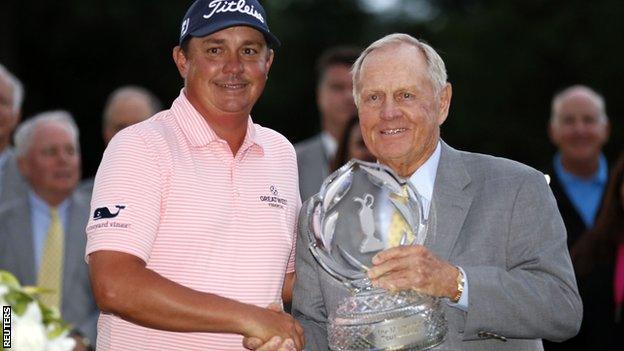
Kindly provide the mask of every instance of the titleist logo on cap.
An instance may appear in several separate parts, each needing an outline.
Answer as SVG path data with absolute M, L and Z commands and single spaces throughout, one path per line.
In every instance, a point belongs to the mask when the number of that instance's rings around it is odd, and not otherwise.
M 209 3 L 208 7 L 213 10 L 209 13 L 203 15 L 203 18 L 207 19 L 211 17 L 216 13 L 229 12 L 238 12 L 250 15 L 256 18 L 263 23 L 265 23 L 264 19 L 260 12 L 256 11 L 253 5 L 247 5 L 245 0 L 232 1 L 224 0 L 214 0 Z

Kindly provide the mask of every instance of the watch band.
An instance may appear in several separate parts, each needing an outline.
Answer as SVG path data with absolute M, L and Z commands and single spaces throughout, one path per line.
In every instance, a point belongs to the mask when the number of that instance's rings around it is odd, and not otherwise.
M 452 300 L 455 303 L 459 302 L 463 292 L 465 283 L 465 279 L 464 275 L 462 271 L 459 267 L 457 267 L 458 271 L 457 280 L 456 278 L 457 288 L 457 293 Z

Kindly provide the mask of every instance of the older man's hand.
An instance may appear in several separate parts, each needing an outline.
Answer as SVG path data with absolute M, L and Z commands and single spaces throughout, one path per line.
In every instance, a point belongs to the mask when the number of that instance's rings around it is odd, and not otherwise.
M 248 338 L 244 338 L 243 342 L 243 346 L 249 350 L 260 351 L 296 351 L 297 349 L 293 340 L 291 339 L 282 340 L 282 338 L 278 336 L 275 336 L 265 343 L 263 343 L 261 339 L 253 337 Z
M 396 291 L 412 289 L 432 296 L 454 298 L 457 293 L 457 279 L 459 272 L 458 268 L 447 262 L 440 259 L 422 245 L 415 245 L 411 246 L 401 246 L 382 251 L 373 258 L 373 266 L 367 273 L 374 286 L 392 291 Z
M 297 349 L 296 343 L 292 339 L 288 338 L 284 340 L 279 336 L 275 335 L 270 338 L 267 342 L 263 342 L 261 338 L 255 337 L 244 337 L 243 341 L 243 345 L 246 349 L 258 351 L 296 351 Z M 279 312 L 283 311 L 283 307 L 281 303 L 273 303 L 269 305 L 268 304 L 267 309 Z M 303 331 L 297 323 L 299 333 L 303 336 Z M 301 347 L 304 345 L 302 343 Z

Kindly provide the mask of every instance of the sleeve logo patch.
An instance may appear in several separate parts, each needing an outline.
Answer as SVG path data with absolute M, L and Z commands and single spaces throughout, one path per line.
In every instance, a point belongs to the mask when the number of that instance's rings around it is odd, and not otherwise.
M 126 205 L 115 205 L 116 211 L 114 213 L 109 210 L 109 207 L 100 207 L 95 210 L 92 217 L 95 222 L 102 219 L 112 219 L 118 216 L 122 210 L 126 208 Z M 87 232 L 101 228 L 124 228 L 126 229 L 130 228 L 130 223 L 119 222 L 112 220 L 108 220 L 104 221 L 100 221 L 87 227 Z
M 117 212 L 113 213 L 112 214 L 108 208 L 109 207 L 102 207 L 98 208 L 94 211 L 93 218 L 95 220 L 113 218 L 118 216 L 122 209 L 125 209 L 126 205 L 115 205 L 116 209 L 117 207 Z

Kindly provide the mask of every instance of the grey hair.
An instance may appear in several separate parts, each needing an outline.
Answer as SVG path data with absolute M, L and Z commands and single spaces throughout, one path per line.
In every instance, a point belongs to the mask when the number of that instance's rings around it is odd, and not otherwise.
M 71 135 L 75 142 L 77 152 L 80 148 L 79 139 L 79 130 L 73 118 L 69 112 L 62 110 L 55 110 L 40 113 L 26 120 L 17 127 L 14 137 L 15 147 L 17 157 L 24 156 L 29 150 L 34 140 L 34 137 L 38 126 L 48 123 L 55 123 L 64 127 Z
M 0 78 L 4 78 L 12 87 L 13 97 L 13 103 L 12 105 L 14 113 L 18 113 L 21 109 L 23 101 L 24 95 L 24 90 L 23 85 L 20 80 L 9 71 L 0 63 Z
M 576 92 L 581 92 L 585 94 L 595 103 L 599 110 L 599 117 L 602 122 L 607 122 L 608 118 L 606 113 L 606 109 L 605 100 L 603 96 L 591 88 L 587 86 L 583 85 L 573 85 L 555 94 L 552 100 L 551 104 L 551 108 L 550 125 L 555 123 L 559 106 L 563 100 L 572 94 Z
M 162 105 L 159 99 L 151 92 L 145 88 L 139 86 L 127 85 L 128 86 L 123 86 L 116 89 L 111 93 L 109 95 L 105 104 L 102 123 L 104 127 L 108 125 L 112 117 L 112 106 L 117 102 L 121 100 L 133 97 L 142 98 L 147 101 L 152 111 L 151 115 L 155 114 L 162 109 Z
M 430 45 L 407 34 L 399 33 L 395 33 L 386 36 L 374 42 L 364 50 L 355 62 L 352 68 L 353 86 L 353 93 L 356 104 L 359 104 L 357 93 L 359 88 L 359 80 L 364 59 L 373 51 L 377 49 L 393 45 L 402 44 L 407 44 L 418 48 L 423 55 L 427 65 L 427 72 L 431 81 L 435 93 L 438 94 L 447 82 L 447 74 L 444 62 L 440 56 Z

